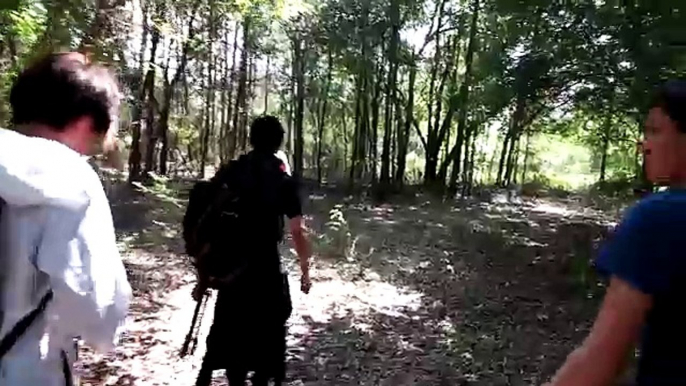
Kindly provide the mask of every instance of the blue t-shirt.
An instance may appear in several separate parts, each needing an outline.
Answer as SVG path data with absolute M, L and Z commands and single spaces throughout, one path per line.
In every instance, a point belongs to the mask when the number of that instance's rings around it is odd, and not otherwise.
M 602 273 L 620 278 L 642 292 L 653 296 L 654 305 L 648 316 L 641 344 L 641 354 L 638 366 L 637 384 L 641 386 L 670 385 L 686 385 L 686 342 L 685 323 L 679 314 L 686 298 L 686 260 L 682 257 L 686 252 L 686 190 L 670 190 L 665 192 L 655 194 L 641 201 L 632 208 L 602 250 L 597 261 L 597 266 Z

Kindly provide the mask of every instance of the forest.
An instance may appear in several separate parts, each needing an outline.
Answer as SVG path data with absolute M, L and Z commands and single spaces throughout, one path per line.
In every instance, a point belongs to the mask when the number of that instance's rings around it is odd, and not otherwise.
M 278 116 L 287 132 L 283 149 L 302 184 L 308 232 L 314 245 L 312 291 L 307 297 L 292 288 L 294 312 L 288 324 L 288 385 L 528 385 L 545 383 L 590 328 L 604 285 L 591 268 L 597 250 L 637 190 L 648 188 L 640 144 L 653 88 L 666 80 L 686 76 L 686 1 L 665 0 L 0 0 L 0 127 L 12 127 L 8 94 L 19 71 L 43 54 L 56 51 L 79 51 L 116 72 L 124 99 L 120 113 L 118 150 L 100 159 L 104 185 L 111 204 L 119 247 L 134 291 L 129 332 L 114 352 L 102 357 L 83 347 L 78 369 L 83 385 L 191 385 L 199 367 L 210 320 L 201 323 L 199 350 L 187 359 L 177 357 L 195 306 L 190 296 L 195 278 L 183 249 L 180 226 L 191 182 L 212 176 L 217 166 L 249 151 L 248 129 L 253 118 L 266 114 Z M 293 284 L 299 280 L 294 252 L 286 241 L 281 250 Z M 211 319 L 211 299 L 203 319 Z
M 604 181 L 623 188 L 640 179 L 642 167 L 636 143 L 640 137 L 650 91 L 662 81 L 683 73 L 685 67 L 683 39 L 684 4 L 671 1 L 534 0 L 520 1 L 498 0 L 336 0 L 316 1 L 182 0 L 171 2 L 152 0 L 4 0 L 0 18 L 0 91 L 6 95 L 18 71 L 35 57 L 53 50 L 79 50 L 108 65 L 118 74 L 126 101 L 121 113 L 121 139 L 130 179 L 134 182 L 151 173 L 162 175 L 185 173 L 203 177 L 207 168 L 247 151 L 247 128 L 252 118 L 265 113 L 279 116 L 287 130 L 286 150 L 296 174 L 325 183 L 378 187 L 384 191 L 420 184 L 440 191 L 469 192 L 475 186 L 535 183 L 566 189 L 578 189 Z M 0 122 L 10 118 L 6 97 L 0 100 Z

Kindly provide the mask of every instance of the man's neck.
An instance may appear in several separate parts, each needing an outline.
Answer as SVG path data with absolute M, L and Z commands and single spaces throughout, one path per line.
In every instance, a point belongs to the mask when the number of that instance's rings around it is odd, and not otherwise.
M 18 127 L 17 130 L 21 133 L 28 136 L 42 138 L 54 141 L 62 144 L 77 152 L 78 146 L 65 132 L 56 130 L 46 125 L 35 124 L 31 124 Z

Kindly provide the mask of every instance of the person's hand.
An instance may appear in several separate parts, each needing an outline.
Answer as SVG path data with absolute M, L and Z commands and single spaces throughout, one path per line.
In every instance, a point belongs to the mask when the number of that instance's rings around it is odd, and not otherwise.
M 205 285 L 200 283 L 197 283 L 194 288 L 192 294 L 193 299 L 196 301 L 200 301 L 206 293 L 207 289 Z
M 311 281 L 308 273 L 301 275 L 301 291 L 305 294 L 309 294 L 309 292 L 311 288 Z

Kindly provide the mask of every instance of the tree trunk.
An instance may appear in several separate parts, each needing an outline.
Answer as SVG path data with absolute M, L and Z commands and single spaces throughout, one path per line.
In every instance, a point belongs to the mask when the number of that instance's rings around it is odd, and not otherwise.
M 443 84 L 446 76 L 449 78 L 448 99 L 448 107 L 442 124 L 439 127 L 438 123 L 442 106 L 436 115 L 436 121 L 432 131 L 428 133 L 427 140 L 425 158 L 425 184 L 434 188 L 444 186 L 447 173 L 447 169 L 450 163 L 450 154 L 453 152 L 446 152 L 446 157 L 442 163 L 439 171 L 439 158 L 441 147 L 450 133 L 454 115 L 456 114 L 461 102 L 459 91 L 457 85 L 458 71 L 462 47 L 459 43 L 464 29 L 464 23 L 461 15 L 458 24 L 458 30 L 451 51 L 451 57 L 444 73 L 442 82 Z M 439 98 L 442 97 L 442 90 L 440 92 Z M 440 88 L 445 87 L 442 84 Z
M 469 103 L 470 87 L 472 81 L 473 59 L 476 47 L 476 42 L 477 24 L 480 8 L 480 4 L 479 0 L 474 0 L 472 17 L 470 29 L 470 34 L 465 63 L 465 71 L 464 80 L 460 89 L 460 102 L 461 106 L 458 118 L 458 140 L 456 144 L 456 150 L 453 156 L 453 166 L 449 183 L 449 188 L 455 192 L 458 177 L 460 173 L 461 149 L 463 144 L 460 137 L 464 135 L 467 123 L 466 120 Z
M 150 64 L 145 82 L 147 102 L 146 107 L 146 148 L 144 160 L 144 173 L 146 174 L 155 170 L 154 165 L 154 152 L 157 141 L 157 136 L 155 124 L 155 113 L 157 109 L 157 102 L 154 94 L 156 73 L 155 57 L 160 37 L 160 32 L 158 26 L 153 26 L 151 55 Z
M 357 169 L 359 164 L 358 161 L 359 144 L 358 137 L 360 136 L 361 126 L 360 122 L 361 120 L 362 111 L 361 104 L 362 106 L 363 83 L 364 81 L 363 76 L 360 72 L 357 76 L 356 85 L 355 113 L 354 122 L 354 129 L 353 133 L 351 154 L 352 158 L 349 173 L 348 185 L 351 190 L 354 187 L 355 177 L 357 173 Z
M 531 147 L 531 132 L 529 129 L 526 134 L 526 142 L 524 159 L 523 164 L 523 169 L 521 177 L 521 182 L 522 184 L 526 183 L 528 167 L 529 159 L 531 150 L 530 145 Z
M 378 181 L 378 175 L 377 171 L 378 167 L 378 138 L 380 118 L 380 112 L 381 98 L 383 90 L 383 84 L 385 79 L 383 59 L 377 66 L 375 85 L 371 102 L 371 130 L 370 147 L 371 151 L 372 183 L 374 186 Z
M 226 137 L 226 128 L 228 120 L 226 108 L 227 104 L 227 94 L 229 70 L 228 66 L 229 60 L 229 32 L 227 28 L 224 31 L 222 70 L 221 90 L 221 95 L 220 106 L 221 104 L 220 120 L 218 137 L 219 141 L 218 146 L 219 157 L 222 164 L 226 163 L 227 150 L 225 141 Z
M 327 113 L 328 113 L 328 99 L 329 89 L 332 81 L 333 69 L 333 57 L 331 48 L 328 49 L 328 64 L 326 84 L 322 96 L 323 100 L 318 123 L 318 136 L 317 157 L 316 161 L 317 169 L 317 181 L 321 186 L 322 178 L 322 155 L 324 131 Z
M 232 110 L 233 105 L 232 100 L 236 74 L 236 67 L 237 63 L 236 59 L 238 47 L 238 35 L 240 23 L 237 20 L 234 27 L 234 33 L 232 53 L 232 61 L 231 72 L 228 78 L 229 83 L 227 93 L 226 116 L 226 123 L 224 129 L 225 136 L 223 140 L 226 148 L 226 157 L 229 159 L 233 159 L 235 155 L 236 141 L 237 136 L 236 133 L 237 128 L 234 124 L 231 128 Z
M 204 180 L 209 140 L 211 106 L 211 94 L 212 82 L 211 78 L 212 72 L 210 62 L 208 59 L 206 66 L 207 70 L 207 75 L 205 85 L 206 86 L 204 114 L 204 123 L 201 138 L 200 170 L 199 178 Z M 209 54 L 211 58 L 211 51 Z
M 434 99 L 441 99 L 440 95 L 436 96 L 435 91 L 435 85 L 438 71 L 441 66 L 441 57 L 442 53 L 441 48 L 441 32 L 443 21 L 443 17 L 445 2 L 441 0 L 439 7 L 438 16 L 438 20 L 435 37 L 435 47 L 433 61 L 431 68 L 429 86 L 429 93 L 427 99 L 427 123 L 428 141 L 431 145 L 437 138 L 438 124 L 434 127 L 432 123 Z
M 380 181 L 382 185 L 382 189 L 387 190 L 390 183 L 390 163 L 391 161 L 390 156 L 391 136 L 394 121 L 392 113 L 393 109 L 397 109 L 396 94 L 397 85 L 399 38 L 400 22 L 399 0 L 390 0 L 389 17 L 391 25 L 391 36 L 388 54 L 389 69 L 388 80 L 386 87 L 386 103 L 384 132 Z
M 605 122 L 606 127 L 602 137 L 601 161 L 600 166 L 600 171 L 599 182 L 605 182 L 606 178 L 607 161 L 610 139 L 608 127 L 610 123 L 610 118 L 606 118 L 606 124 Z
M 148 2 L 143 2 L 143 7 L 142 11 L 143 17 L 143 30 L 141 47 L 139 53 L 139 65 L 136 77 L 137 91 L 138 96 L 133 104 L 131 116 L 132 121 L 131 132 L 132 140 L 128 163 L 129 165 L 129 182 L 137 181 L 140 177 L 142 155 L 140 149 L 140 142 L 142 129 L 143 107 L 145 100 L 145 95 L 146 91 L 145 84 L 143 80 L 144 72 L 144 59 L 147 46 L 148 34 L 149 28 L 147 23 L 148 11 Z
M 525 106 L 526 102 L 523 97 L 519 96 L 517 99 L 517 104 L 512 119 L 511 132 L 509 140 L 509 149 L 507 152 L 507 161 L 505 165 L 505 173 L 503 183 L 508 186 L 512 181 L 513 169 L 517 159 L 515 152 L 516 147 L 518 144 L 521 136 L 521 132 L 524 126 L 523 123 L 525 116 Z
M 602 139 L 600 174 L 599 181 L 603 183 L 606 179 L 607 162 L 609 147 L 611 139 L 612 123 L 614 107 L 614 90 L 612 90 L 612 93 L 609 99 L 609 112 L 605 119 L 603 130 Z
M 161 141 L 161 147 L 159 159 L 159 171 L 161 175 L 167 175 L 168 149 L 168 124 L 171 107 L 172 98 L 167 96 L 167 92 L 171 93 L 171 90 L 165 87 L 165 91 L 164 100 L 165 104 L 160 111 L 160 116 L 158 125 L 158 130 Z M 168 73 L 170 64 L 171 54 L 167 52 L 168 57 L 163 72 L 163 78 L 166 86 L 168 77 Z
M 469 164 L 471 155 L 470 150 L 471 152 L 471 145 L 475 135 L 475 128 L 473 123 L 468 126 L 466 131 L 464 143 L 465 143 L 462 170 L 462 180 L 465 184 L 468 179 L 469 169 Z
M 301 178 L 303 174 L 304 136 L 303 137 L 305 87 L 304 70 L 305 64 L 303 43 L 298 37 L 293 41 L 294 47 L 295 81 L 296 85 L 296 94 L 294 124 L 294 153 L 293 172 L 296 178 Z
M 499 162 L 498 167 L 498 172 L 496 182 L 499 186 L 503 184 L 503 177 L 505 169 L 505 162 L 507 158 L 508 153 L 509 143 L 513 134 L 513 122 L 511 122 L 509 127 L 504 137 L 501 149 Z
M 160 154 L 160 170 L 163 175 L 167 173 L 168 141 L 168 129 L 169 125 L 168 121 L 171 113 L 171 107 L 175 89 L 184 76 L 185 72 L 190 48 L 190 44 L 196 32 L 193 26 L 197 13 L 197 5 L 188 22 L 188 34 L 187 38 L 183 44 L 182 49 L 181 57 L 178 63 L 174 76 L 170 81 L 167 76 L 167 71 L 169 67 L 169 62 L 167 64 L 163 81 L 164 81 L 163 101 L 160 112 L 159 133 L 162 139 L 162 148 Z M 195 3 L 199 6 L 199 0 Z M 154 147 L 152 150 L 154 156 Z
M 241 54 L 241 58 L 239 72 L 239 77 L 233 122 L 233 126 L 232 137 L 234 140 L 230 149 L 230 158 L 233 159 L 235 157 L 237 148 L 242 146 L 241 150 L 244 150 L 244 146 L 246 136 L 243 116 L 247 113 L 247 92 L 248 70 L 250 43 L 250 34 L 251 20 L 249 16 L 246 16 L 243 22 L 243 48 Z
M 398 140 L 398 164 L 396 180 L 401 188 L 404 182 L 404 177 L 406 166 L 406 158 L 408 147 L 410 133 L 414 118 L 414 105 L 415 85 L 418 68 L 416 62 L 412 62 L 410 70 L 408 84 L 408 97 L 407 104 L 405 107 L 405 119 L 403 129 L 398 131 L 401 133 Z
M 270 64 L 271 57 L 267 55 L 267 60 L 265 74 L 264 96 L 264 115 L 268 115 L 267 114 L 269 110 L 268 108 L 269 102 L 269 97 L 270 75 Z

